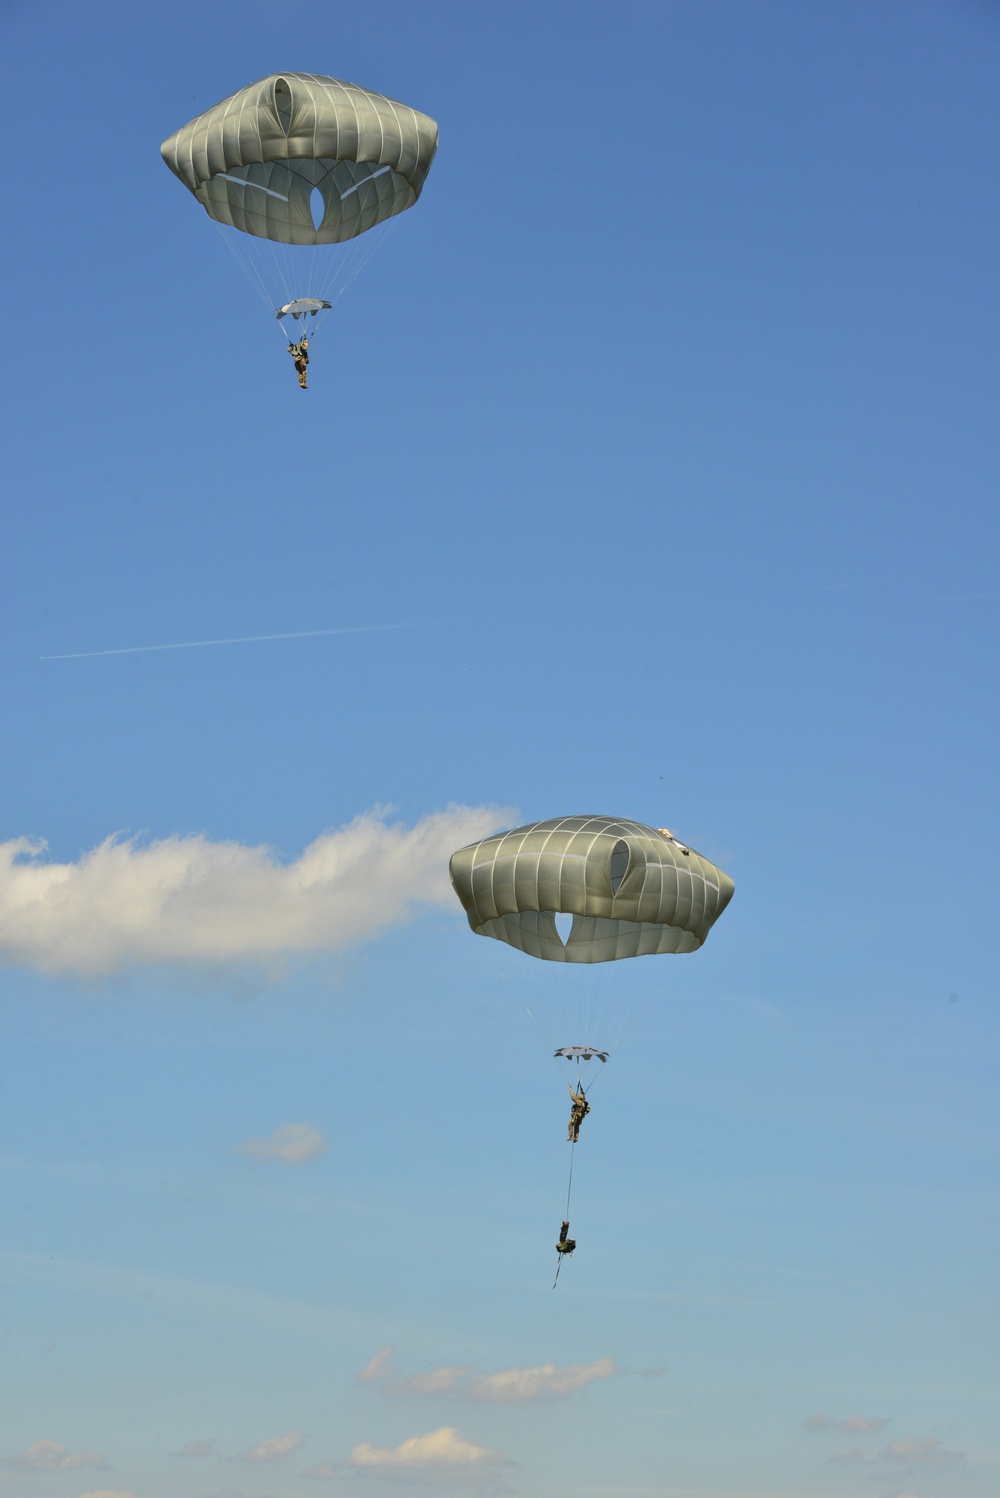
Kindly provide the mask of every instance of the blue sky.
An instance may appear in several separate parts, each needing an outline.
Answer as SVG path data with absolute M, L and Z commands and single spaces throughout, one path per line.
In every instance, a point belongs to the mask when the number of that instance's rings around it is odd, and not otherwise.
M 6 345 L 0 999 L 3 1003 L 0 1498 L 392 1497 L 409 1489 L 586 1498 L 993 1498 L 1000 1476 L 996 1413 L 1000 1286 L 995 938 L 998 300 L 996 158 L 1000 13 L 979 0 L 563 4 L 4 4 L 0 16 L 14 149 L 4 154 Z M 633 964 L 639 1025 L 603 1077 L 576 1156 L 575 1258 L 550 1290 L 566 1174 L 564 1085 L 523 1013 L 524 990 L 546 973 L 503 978 L 491 943 L 474 939 L 446 883 L 447 852 L 497 825 L 598 811 L 671 827 L 733 875 L 737 894 L 702 953 Z M 282 68 L 331 73 L 411 103 L 439 120 L 442 144 L 426 186 L 316 337 L 306 397 L 260 304 L 203 212 L 158 158 L 161 139 L 239 86 Z M 240 645 L 52 659 L 150 645 L 294 634 Z

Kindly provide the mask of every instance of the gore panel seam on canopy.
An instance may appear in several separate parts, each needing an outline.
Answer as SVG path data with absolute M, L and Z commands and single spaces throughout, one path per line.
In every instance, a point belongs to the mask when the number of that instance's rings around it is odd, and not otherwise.
M 587 871 L 590 859 L 601 840 L 602 834 L 600 830 L 592 833 L 583 860 L 583 866 L 581 870 L 582 898 L 585 907 L 588 895 L 587 878 Z M 561 868 L 564 868 L 569 854 L 568 847 L 562 858 Z M 574 911 L 574 927 L 578 918 L 578 913 Z M 590 829 L 580 829 L 581 834 Z M 572 929 L 569 940 L 572 941 Z
M 252 118 L 257 140 L 258 151 L 262 164 L 265 159 L 265 151 L 263 133 L 261 126 L 261 111 L 259 108 L 254 111 Z M 242 128 L 242 117 L 246 104 L 241 105 L 240 120 L 240 125 Z
M 314 159 L 320 155 L 319 145 L 319 110 L 314 107 L 312 115 L 312 154 Z M 338 139 L 338 149 L 339 147 L 339 137 Z
M 550 843 L 554 837 L 557 830 L 555 826 L 545 837 L 539 850 L 537 855 L 536 878 L 536 892 L 541 881 L 543 863 Z M 557 885 L 561 896 L 561 874 Z

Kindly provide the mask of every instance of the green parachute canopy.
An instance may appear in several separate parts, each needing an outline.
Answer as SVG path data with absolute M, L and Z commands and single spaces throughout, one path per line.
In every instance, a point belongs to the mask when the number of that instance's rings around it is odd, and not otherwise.
M 700 947 L 733 895 L 734 883 L 723 871 L 665 830 L 609 816 L 575 816 L 538 822 L 480 840 L 457 851 L 449 862 L 452 882 L 474 932 L 494 938 L 547 962 L 597 964 L 635 956 L 692 952 Z M 558 915 L 573 917 L 564 940 Z
M 438 145 L 436 121 L 404 104 L 342 80 L 311 73 L 285 72 L 254 82 L 190 121 L 161 145 L 161 153 L 167 164 L 216 221 L 255 236 L 290 245 L 327 245 L 346 242 L 410 207 L 418 198 Z

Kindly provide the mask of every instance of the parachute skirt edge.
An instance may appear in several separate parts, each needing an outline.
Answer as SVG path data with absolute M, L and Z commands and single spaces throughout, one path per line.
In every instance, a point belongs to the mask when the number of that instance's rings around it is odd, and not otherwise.
M 555 924 L 555 913 L 547 911 L 529 911 L 502 916 L 476 924 L 470 915 L 470 926 L 476 934 L 502 941 L 529 956 L 548 961 L 589 964 L 608 962 L 631 957 L 689 953 L 699 949 L 702 943 L 699 938 L 682 927 L 610 918 L 574 915 L 572 929 L 564 946 Z

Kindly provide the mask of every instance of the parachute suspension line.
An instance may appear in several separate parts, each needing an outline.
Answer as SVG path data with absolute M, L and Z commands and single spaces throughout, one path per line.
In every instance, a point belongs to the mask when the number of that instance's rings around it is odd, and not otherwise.
M 539 1037 L 545 1045 L 549 1045 L 549 1038 L 537 1022 L 530 1008 L 525 1004 L 525 1011 L 531 1023 Z
M 501 942 L 491 942 L 497 979 L 518 1001 L 516 1008 L 523 1012 L 549 1056 L 563 1047 L 587 1048 L 596 1054 L 591 1062 L 580 1066 L 583 1084 L 588 1090 L 603 1073 L 607 1063 L 598 1059 L 602 1051 L 614 1056 L 664 991 L 651 962 L 559 963 L 535 963 L 519 952 L 514 955 Z M 560 1075 L 572 1083 L 578 1079 L 572 1073 L 580 1058 L 556 1056 Z
M 602 1022 L 603 1018 L 599 1011 L 603 1006 L 598 1004 L 598 983 L 596 974 L 581 979 L 581 985 L 589 983 L 589 992 L 587 996 L 586 1013 L 587 1032 L 586 1043 L 594 1045 L 599 1044 L 604 1046 L 604 1040 L 596 1038 L 598 1026 L 602 1035 L 606 1034 L 605 1028 Z M 600 978 L 614 978 L 613 974 L 606 975 L 602 973 Z M 608 1035 L 607 1044 L 609 1048 L 612 1037 Z
M 552 985 L 552 1005 L 547 1020 L 557 1022 L 558 1044 L 585 1047 L 600 1051 L 614 1051 L 618 1037 L 606 1026 L 606 1012 L 615 1001 L 608 993 L 609 985 L 615 990 L 617 975 L 612 964 L 567 964 Z
M 621 1046 L 624 1038 L 624 1026 L 626 1017 L 631 1011 L 635 1000 L 627 993 L 623 993 L 619 991 L 609 993 L 601 1015 L 600 1023 L 602 1032 L 606 1035 L 609 1049 L 616 1050 Z
M 215 220 L 215 225 L 223 242 L 232 254 L 248 279 L 252 287 L 261 298 L 268 310 L 273 313 L 272 299 L 268 294 L 266 288 L 258 270 L 250 258 L 241 252 L 237 245 L 237 241 L 226 232 L 226 228 Z
M 279 257 L 276 245 L 269 241 L 264 241 L 270 254 L 276 280 L 276 284 L 280 287 L 282 304 L 291 299 L 291 294 L 288 288 L 288 278 L 285 272 L 285 266 Z
M 275 241 L 265 240 L 273 265 L 277 283 L 281 289 L 280 305 L 283 305 L 301 293 L 294 286 L 292 252 L 288 246 Z
M 399 216 L 397 215 L 376 227 L 375 231 L 369 231 L 367 242 L 363 240 L 364 248 L 361 254 L 357 256 L 355 264 L 337 293 L 338 298 L 365 268 L 373 256 L 396 230 L 399 223 Z
M 299 295 L 294 278 L 292 251 L 289 246 L 268 240 L 268 244 L 279 280 L 282 288 L 283 298 L 282 305 Z
M 643 1000 L 628 1008 L 624 1002 L 619 1007 L 619 1012 L 616 1021 L 621 1027 L 619 1045 L 623 1044 L 631 1035 L 640 1021 L 644 1019 L 653 1004 L 655 996 L 654 990 L 650 989 Z
M 337 275 L 329 279 L 324 297 L 324 284 L 320 285 L 316 294 L 331 302 L 331 308 L 322 310 L 312 321 L 317 328 L 325 319 L 344 293 L 367 266 L 369 262 L 398 226 L 399 217 L 395 216 L 370 230 L 362 237 L 359 246 L 357 240 L 351 243 L 358 246 L 353 255 L 348 254 L 341 257 L 341 265 Z
M 630 1022 L 635 1006 L 636 1000 L 625 974 L 619 971 L 614 971 L 608 974 L 602 993 L 602 1000 L 597 1018 L 597 1028 L 606 1038 L 606 1049 L 617 1052 L 624 1040 L 627 1026 L 629 1031 L 632 1027 Z M 616 965 L 608 964 L 614 969 Z
M 214 220 L 219 235 L 273 319 L 279 306 L 300 297 L 330 301 L 332 307 L 286 327 L 278 321 L 279 336 L 295 339 L 300 335 L 316 333 L 328 313 L 367 266 L 372 257 L 398 225 L 398 215 L 344 245 L 293 246 L 256 236 L 250 236 Z

